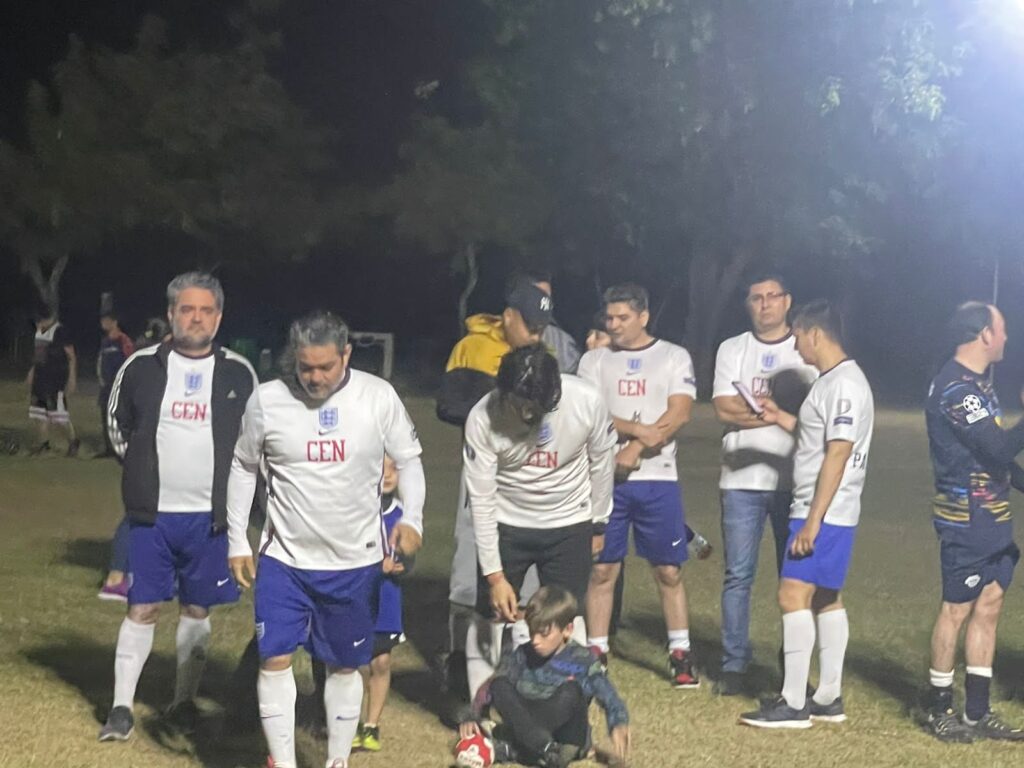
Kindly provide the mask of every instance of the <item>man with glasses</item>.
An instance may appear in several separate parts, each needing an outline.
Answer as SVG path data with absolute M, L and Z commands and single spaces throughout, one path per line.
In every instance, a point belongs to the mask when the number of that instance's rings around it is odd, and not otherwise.
M 767 424 L 745 401 L 737 387 L 745 387 L 754 398 L 772 398 L 786 413 L 796 413 L 817 373 L 799 357 L 787 318 L 792 300 L 780 275 L 764 273 L 753 276 L 748 285 L 746 303 L 752 329 L 722 342 L 717 354 L 712 402 L 718 418 L 724 425 L 720 482 L 725 569 L 722 598 L 722 673 L 714 691 L 721 695 L 737 695 L 744 691 L 744 677 L 752 656 L 749 634 L 751 592 L 766 521 L 770 521 L 775 541 L 777 574 L 783 560 L 791 499 L 794 437 L 777 424 Z

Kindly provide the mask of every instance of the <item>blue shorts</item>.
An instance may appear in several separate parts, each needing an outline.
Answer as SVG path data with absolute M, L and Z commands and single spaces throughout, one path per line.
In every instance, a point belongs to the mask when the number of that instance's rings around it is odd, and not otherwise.
M 372 659 L 379 584 L 382 572 L 380 564 L 345 570 L 307 570 L 290 567 L 269 556 L 263 556 L 259 561 L 255 583 L 255 620 L 259 652 L 262 659 L 292 654 L 302 645 L 313 657 L 331 666 L 343 668 L 355 668 L 369 663 Z
M 798 558 L 791 555 L 791 547 L 795 537 L 805 523 L 805 519 L 790 519 L 789 531 L 781 573 L 781 577 L 797 580 L 824 588 L 838 591 L 843 588 L 853 549 L 857 526 L 842 526 L 822 523 L 811 554 Z
M 153 525 L 130 521 L 129 540 L 129 560 L 130 566 L 128 604 L 152 604 L 171 600 L 176 596 L 181 604 L 205 607 L 236 602 L 239 598 L 239 590 L 228 567 L 228 545 L 226 531 L 214 532 L 212 513 L 159 513 Z
M 635 552 L 653 565 L 681 565 L 688 558 L 685 517 L 680 487 L 673 481 L 628 481 L 614 486 L 613 510 L 606 528 L 605 545 L 598 559 L 600 563 L 621 562 L 627 554 L 629 532 L 632 525 Z
M 998 583 L 1005 593 L 1011 584 L 1015 567 L 1020 555 L 1018 547 L 1012 542 L 1005 547 L 993 553 L 981 556 L 950 537 L 943 537 L 940 530 L 940 559 L 942 582 L 942 598 L 944 602 L 963 604 L 975 601 L 987 585 L 994 582 Z

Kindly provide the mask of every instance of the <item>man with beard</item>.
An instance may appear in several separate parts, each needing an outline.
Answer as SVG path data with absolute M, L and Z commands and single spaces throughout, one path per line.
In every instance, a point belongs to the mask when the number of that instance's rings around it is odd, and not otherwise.
M 286 376 L 260 385 L 248 402 L 231 469 L 227 495 L 231 570 L 242 587 L 255 580 L 255 621 L 261 666 L 257 686 L 261 720 L 274 768 L 295 768 L 295 684 L 291 661 L 296 649 L 303 647 L 328 667 L 323 698 L 328 722 L 328 768 L 346 768 L 358 722 L 364 689 L 358 669 L 372 660 L 380 574 L 400 574 L 421 545 L 425 485 L 416 430 L 395 390 L 383 379 L 348 368 L 351 351 L 347 324 L 330 313 L 316 312 L 291 324 Z M 380 516 L 385 453 L 393 459 L 398 470 L 398 492 L 404 503 L 402 520 L 393 527 L 386 558 Z M 268 479 L 266 516 L 257 574 L 246 532 L 260 466 L 265 467 Z
M 189 272 L 172 279 L 167 290 L 171 340 L 138 351 L 123 365 L 114 382 L 108 406 L 109 437 L 114 450 L 123 461 L 122 496 L 130 523 L 128 612 L 118 634 L 113 707 L 98 737 L 102 741 L 127 741 L 134 727 L 132 708 L 138 680 L 151 650 L 161 603 L 177 596 L 181 610 L 177 631 L 177 682 L 167 720 L 187 731 L 194 727 L 197 714 L 195 699 L 211 633 L 209 611 L 212 606 L 237 601 L 239 592 L 227 566 L 226 493 L 228 475 L 244 408 L 258 381 L 246 359 L 213 343 L 222 318 L 224 295 L 219 281 L 207 273 Z

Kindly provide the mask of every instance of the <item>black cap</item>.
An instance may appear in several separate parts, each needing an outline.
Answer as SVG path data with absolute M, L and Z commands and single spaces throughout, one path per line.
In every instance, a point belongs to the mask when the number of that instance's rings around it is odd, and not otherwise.
M 552 321 L 553 301 L 549 295 L 527 280 L 517 280 L 506 292 L 506 305 L 510 308 L 517 310 L 521 314 L 526 325 L 531 331 L 540 331 Z

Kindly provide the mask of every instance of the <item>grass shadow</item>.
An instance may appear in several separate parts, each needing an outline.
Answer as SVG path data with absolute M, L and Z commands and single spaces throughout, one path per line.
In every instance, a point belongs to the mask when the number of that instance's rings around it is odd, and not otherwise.
M 90 569 L 105 573 L 109 566 L 112 539 L 114 532 L 113 528 L 110 532 L 111 538 L 101 539 L 87 539 L 83 538 L 75 539 L 65 542 L 64 550 L 59 557 L 59 561 L 66 564 Z
M 82 697 L 91 705 L 97 731 L 107 716 L 112 699 L 114 654 L 112 645 L 98 643 L 87 636 L 67 631 L 23 651 L 22 656 L 34 666 L 51 671 L 66 684 L 78 690 Z M 196 732 L 186 737 L 166 730 L 159 716 L 145 716 L 136 725 L 162 747 L 172 753 L 192 755 L 208 768 L 234 768 L 241 763 L 259 763 L 264 759 L 266 750 L 259 735 L 235 735 L 224 727 L 224 717 L 219 714 L 204 714 Z M 136 701 L 160 713 L 169 704 L 175 675 L 176 660 L 171 654 L 151 653 L 135 697 Z M 228 684 L 231 673 L 230 665 L 212 657 L 208 662 L 200 692 L 201 696 L 210 698 L 223 708 L 230 707 L 233 694 Z M 249 694 L 255 698 L 255 685 Z
M 634 613 L 625 615 L 620 629 L 612 643 L 612 659 L 619 658 L 660 676 L 667 675 L 665 643 L 660 639 L 665 637 L 665 625 L 662 615 L 648 613 Z M 695 665 L 701 676 L 713 680 L 718 679 L 722 649 L 720 634 L 713 627 L 702 622 L 690 626 L 690 639 Z M 657 664 L 650 659 L 650 648 L 652 644 L 659 646 L 665 652 L 659 655 Z
M 910 668 L 885 655 L 885 649 L 863 642 L 849 643 L 844 664 L 845 668 L 901 704 L 905 715 L 910 717 L 921 708 L 923 691 L 922 676 L 919 670 Z M 927 653 L 926 647 L 921 653 Z

